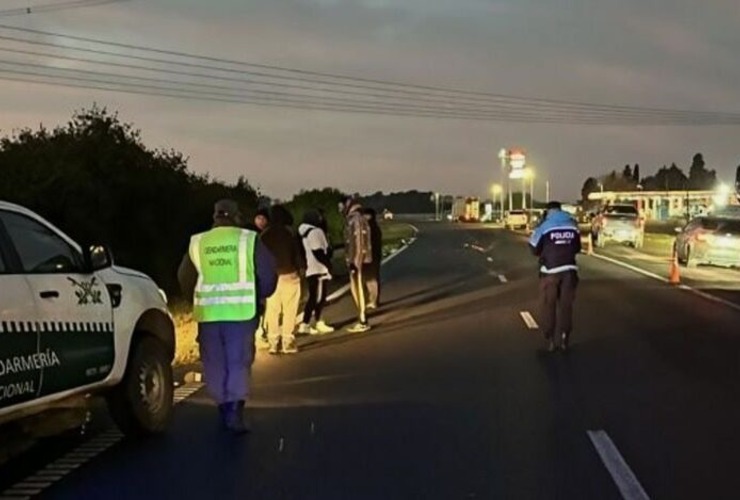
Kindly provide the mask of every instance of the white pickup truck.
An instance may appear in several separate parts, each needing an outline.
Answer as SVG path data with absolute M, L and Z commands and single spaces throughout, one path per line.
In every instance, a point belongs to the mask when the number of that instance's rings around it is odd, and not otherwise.
M 175 348 L 175 328 L 164 294 L 149 277 L 141 273 L 113 265 L 111 252 L 104 246 L 82 248 L 62 232 L 40 216 L 20 206 L 0 201 L 0 423 L 16 420 L 63 405 L 71 399 L 90 394 L 103 394 L 112 417 L 124 434 L 137 435 L 161 432 L 169 425 L 173 410 L 173 378 L 171 365 Z

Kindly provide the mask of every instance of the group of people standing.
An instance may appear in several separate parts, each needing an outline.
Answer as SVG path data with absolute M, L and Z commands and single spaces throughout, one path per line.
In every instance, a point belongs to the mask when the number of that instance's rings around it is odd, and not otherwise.
M 214 207 L 213 228 L 193 236 L 178 270 L 178 277 L 183 293 L 193 299 L 193 316 L 198 325 L 197 337 L 208 391 L 217 403 L 223 427 L 239 434 L 249 431 L 244 414 L 256 344 L 266 343 L 270 354 L 290 354 L 298 352 L 294 334 L 318 335 L 333 332 L 334 328 L 324 321 L 322 315 L 327 297 L 327 285 L 333 278 L 333 248 L 330 242 L 325 214 L 319 209 L 306 211 L 296 232 L 292 215 L 283 205 L 276 205 L 257 212 L 251 224 L 245 222 L 237 203 L 232 200 L 220 200 Z M 364 332 L 370 329 L 366 310 L 377 308 L 380 294 L 380 262 L 382 255 L 382 235 L 373 210 L 364 210 L 357 199 L 348 198 L 338 205 L 345 219 L 343 245 L 352 293 L 358 312 L 358 321 L 347 329 L 351 332 Z M 304 275 L 307 283 L 308 295 L 300 320 L 298 316 Z
M 344 243 L 336 246 L 331 244 L 326 216 L 322 209 L 307 210 L 298 226 L 295 230 L 293 216 L 280 204 L 257 213 L 252 229 L 259 233 L 260 240 L 275 258 L 278 277 L 276 291 L 267 299 L 264 315 L 256 336 L 256 346 L 267 348 L 270 354 L 292 354 L 298 351 L 295 340 L 296 335 L 320 335 L 334 332 L 334 328 L 323 319 L 323 311 L 326 304 L 328 286 L 334 276 L 333 256 L 336 249 L 343 247 L 353 296 L 358 312 L 358 321 L 347 329 L 351 332 L 363 332 L 370 329 L 365 311 L 378 307 L 380 287 L 380 262 L 382 255 L 382 235 L 373 209 L 363 209 L 357 200 L 348 197 L 339 207 L 345 217 Z M 307 295 L 303 310 L 299 311 L 304 276 L 306 284 Z

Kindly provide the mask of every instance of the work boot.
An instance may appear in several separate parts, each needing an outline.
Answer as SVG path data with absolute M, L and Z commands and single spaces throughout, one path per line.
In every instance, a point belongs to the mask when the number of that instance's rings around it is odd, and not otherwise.
M 220 420 L 220 426 L 224 429 L 228 428 L 228 424 L 227 422 L 229 407 L 229 403 L 223 403 L 218 405 L 218 408 Z
M 551 337 L 548 341 L 548 349 L 547 347 L 548 352 L 554 352 L 556 348 L 554 340 Z
M 247 426 L 245 425 L 244 418 L 244 401 L 239 402 L 233 402 L 227 403 L 228 407 L 226 420 L 227 424 L 227 429 L 234 434 L 239 435 L 248 432 Z
M 563 352 L 567 351 L 568 347 L 568 335 L 564 332 L 561 337 L 561 343 L 560 348 Z

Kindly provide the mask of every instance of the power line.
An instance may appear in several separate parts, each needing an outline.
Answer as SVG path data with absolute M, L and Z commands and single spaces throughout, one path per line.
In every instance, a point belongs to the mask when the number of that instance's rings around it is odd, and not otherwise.
M 386 92 L 413 93 L 423 92 L 475 99 L 494 100 L 531 107 L 539 105 L 609 111 L 613 112 L 670 114 L 681 113 L 717 117 L 725 115 L 734 119 L 735 114 L 718 112 L 662 109 L 658 108 L 589 103 L 572 101 L 524 97 L 414 84 L 355 77 L 276 66 L 231 60 L 223 58 L 191 54 L 177 51 L 106 41 L 85 37 L 66 35 L 39 30 L 0 25 L 0 28 L 26 33 L 48 36 L 76 41 L 178 57 L 242 67 L 265 69 L 278 72 L 278 74 L 250 73 L 268 78 L 287 80 L 297 80 L 331 86 L 357 87 L 355 83 L 346 84 L 339 81 L 367 83 L 381 86 L 361 87 L 366 89 L 381 90 Z M 244 72 L 232 68 L 216 67 L 208 65 L 196 65 L 204 69 L 228 72 Z M 157 60 L 156 62 L 167 64 L 184 64 L 197 66 L 191 63 Z M 107 53 L 119 57 L 142 57 L 116 53 Z M 292 77 L 280 73 L 303 75 L 300 77 Z M 59 46 L 71 50 L 77 50 L 77 47 Z M 319 77 L 318 79 L 307 79 L 306 76 Z
M 222 77 L 216 77 L 206 74 L 166 69 L 134 64 L 120 63 L 45 53 L 5 47 L 0 47 L 0 51 L 16 54 L 28 55 L 77 62 L 82 62 L 126 69 L 131 69 L 182 76 L 220 80 L 254 85 L 285 87 L 316 92 L 327 92 L 326 90 L 310 86 L 270 83 L 257 80 Z M 437 99 L 421 96 L 408 99 L 414 104 L 421 104 L 428 105 L 433 104 L 442 105 L 444 110 L 457 110 L 477 112 L 486 111 L 515 111 L 514 109 L 503 107 L 490 108 L 490 104 L 477 104 L 473 108 L 469 102 L 464 107 L 449 100 L 441 101 Z M 371 93 L 363 93 L 354 91 L 346 92 L 331 90 L 332 94 L 359 96 L 365 98 L 374 98 L 370 101 L 358 100 L 352 102 L 367 103 L 376 103 L 378 99 L 382 99 L 384 103 L 395 105 L 403 105 L 408 103 L 396 103 L 402 97 L 383 94 Z M 189 82 L 182 82 L 183 85 L 193 86 L 228 91 L 242 91 L 246 89 L 231 86 L 204 84 L 196 84 Z M 293 95 L 303 97 L 325 97 L 321 95 L 280 93 L 253 89 L 248 89 L 254 92 L 266 94 L 281 95 Z M 599 112 L 589 112 L 587 116 L 609 116 Z M 19 63 L 7 61 L 0 61 L 8 64 L 27 65 L 30 63 Z M 116 76 L 116 74 L 94 72 L 95 75 Z M 571 113 L 578 115 L 586 115 L 580 110 L 575 110 Z M 643 118 L 650 117 L 653 121 L 656 117 L 650 114 L 644 115 L 639 116 Z M 534 110 L 515 110 L 523 113 L 529 113 Z M 550 113 L 563 110 L 546 110 Z M 169 82 L 161 80 L 153 80 L 160 83 Z M 687 116 L 684 118 L 698 118 L 695 116 Z M 41 65 L 34 66 L 47 68 L 49 67 Z
M 73 1 L 60 2 L 48 4 L 34 5 L 26 7 L 10 9 L 0 10 L 0 17 L 8 17 L 63 10 L 78 8 L 97 6 L 107 4 L 116 3 L 129 0 L 71 0 Z
M 76 62 L 181 77 L 195 78 L 197 82 L 155 78 L 125 74 L 74 69 L 7 60 L 0 63 L 22 68 L 2 70 L 26 78 L 48 78 L 62 85 L 70 83 L 103 86 L 109 91 L 135 90 L 138 94 L 159 95 L 165 91 L 171 97 L 201 98 L 246 104 L 276 104 L 313 109 L 386 113 L 390 114 L 499 121 L 518 121 L 532 123 L 558 123 L 644 125 L 679 125 L 740 124 L 740 113 L 703 112 L 577 103 L 475 93 L 430 87 L 436 91 L 421 90 L 424 86 L 374 80 L 372 85 L 361 83 L 342 83 L 321 77 L 306 77 L 224 67 L 223 64 L 255 66 L 249 63 L 115 43 L 0 25 L 0 29 L 6 29 L 48 35 L 107 46 L 121 46 L 156 53 L 169 53 L 196 60 L 217 60 L 222 62 L 218 65 L 129 54 L 94 48 L 78 47 L 0 35 L 0 40 L 61 50 L 114 57 L 138 63 L 105 61 L 63 54 L 0 46 L 1 51 L 14 54 Z M 193 71 L 194 67 L 209 72 Z M 312 74 L 327 75 L 323 73 L 307 72 Z
M 464 99 L 459 101 L 451 97 L 422 95 L 415 92 L 408 96 L 395 94 L 324 88 L 313 85 L 288 84 L 257 79 L 234 78 L 189 71 L 182 71 L 145 65 L 114 62 L 6 47 L 0 47 L 0 50 L 11 53 L 115 67 L 192 77 L 210 80 L 226 81 L 265 87 L 276 87 L 322 93 L 357 96 L 365 98 L 382 99 L 394 105 L 400 105 L 394 101 L 409 101 L 413 103 L 442 105 L 444 111 L 456 110 L 471 111 L 498 111 L 498 118 L 505 118 L 515 112 L 540 116 L 544 113 L 554 113 L 603 118 L 612 116 L 614 122 L 623 122 L 629 118 L 639 118 L 641 123 L 647 118 L 650 123 L 665 123 L 668 119 L 682 123 L 692 123 L 712 121 L 725 123 L 736 122 L 740 115 L 722 114 L 710 114 L 691 112 L 675 112 L 659 114 L 650 112 L 632 111 L 609 112 L 601 110 L 588 110 L 580 108 L 518 106 L 511 103 L 503 103 Z M 0 35 L 0 39 L 4 39 L 14 42 L 58 48 L 62 48 L 46 42 L 31 41 Z M 141 59 L 160 64 L 173 64 L 177 66 L 184 63 L 174 63 L 164 60 L 133 56 L 134 59 Z M 91 49 L 75 49 L 84 51 L 129 58 L 132 56 Z M 201 84 L 207 87 L 230 91 L 240 91 L 244 89 L 217 85 Z M 323 97 L 310 94 L 295 93 L 300 97 Z M 361 100 L 357 102 L 367 104 L 369 101 Z M 262 93 L 271 93 L 262 89 Z M 471 104 L 477 107 L 470 108 Z M 460 103 L 465 103 L 463 108 Z
M 432 109 L 373 106 L 301 99 L 278 96 L 231 95 L 210 91 L 201 91 L 149 84 L 134 84 L 88 77 L 46 74 L 32 71 L 18 70 L 0 70 L 0 79 L 33 83 L 60 84 L 71 87 L 123 92 L 144 95 L 153 95 L 229 103 L 288 107 L 300 109 L 351 112 L 399 116 L 477 120 L 489 121 L 498 119 L 497 115 L 491 115 L 451 111 L 447 112 Z M 606 124 L 603 120 L 551 116 L 536 117 L 521 115 L 504 116 L 507 121 L 527 123 L 564 123 L 587 124 Z M 10 77 L 1 75 L 5 72 L 21 76 Z M 684 124 L 701 124 L 685 120 Z

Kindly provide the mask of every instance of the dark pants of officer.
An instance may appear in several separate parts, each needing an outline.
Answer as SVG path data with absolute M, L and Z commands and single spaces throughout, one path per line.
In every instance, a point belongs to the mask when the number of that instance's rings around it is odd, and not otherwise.
M 573 306 L 579 279 L 576 270 L 553 274 L 542 274 L 540 281 L 540 292 L 542 304 L 542 326 L 544 335 L 547 340 L 552 339 L 557 327 L 558 333 L 565 334 L 567 340 L 571 334 L 573 322 Z
M 259 320 L 255 319 L 247 321 L 198 323 L 198 340 L 201 358 L 204 368 L 205 381 L 208 392 L 219 405 L 232 402 L 243 401 L 248 398 L 251 367 L 254 360 L 254 336 Z

